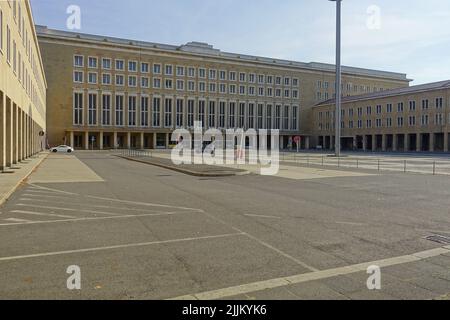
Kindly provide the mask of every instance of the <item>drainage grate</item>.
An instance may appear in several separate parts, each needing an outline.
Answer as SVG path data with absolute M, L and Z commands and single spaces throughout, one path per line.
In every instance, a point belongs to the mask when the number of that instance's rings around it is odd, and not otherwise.
M 440 244 L 444 244 L 446 245 L 450 244 L 450 237 L 445 236 L 441 235 L 433 235 L 425 237 L 426 240 L 432 241 Z

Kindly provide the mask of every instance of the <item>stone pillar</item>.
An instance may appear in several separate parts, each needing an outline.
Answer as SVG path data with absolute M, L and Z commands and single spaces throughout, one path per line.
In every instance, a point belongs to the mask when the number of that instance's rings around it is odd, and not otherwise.
M 131 149 L 131 133 L 129 132 L 127 132 L 126 137 L 126 147 L 127 149 Z
M 113 148 L 116 149 L 117 149 L 118 145 L 117 147 L 118 141 L 118 137 L 117 132 L 113 132 Z
M 372 135 L 372 150 L 373 152 L 376 151 L 377 144 L 376 142 L 377 138 L 376 140 L 376 135 Z
M 409 134 L 405 134 L 404 137 L 404 141 L 405 151 L 408 152 L 410 151 L 410 145 L 409 147 L 410 138 Z
M 305 149 L 308 150 L 310 149 L 310 137 L 306 137 L 305 140 Z
M 103 150 L 104 146 L 103 147 L 104 141 L 103 141 L 104 136 L 103 131 L 100 131 L 99 134 L 99 149 L 102 150 Z
M 157 133 L 153 133 L 153 149 L 156 149 L 157 145 Z
M 393 147 L 392 151 L 395 152 L 397 151 L 397 144 L 398 140 L 397 142 L 398 136 L 395 134 L 393 134 Z
M 12 103 L 10 99 L 6 99 L 6 136 L 5 134 L 6 140 L 6 149 L 5 147 L 6 153 L 6 166 L 10 168 L 13 162 L 13 116 Z
M 6 96 L 0 92 L 0 171 L 4 170 L 6 166 Z
M 429 150 L 430 152 L 434 152 L 435 151 L 434 140 L 434 134 L 435 133 L 431 132 L 429 138 Z
M 363 150 L 364 152 L 367 151 L 367 137 L 368 136 L 364 135 L 362 137 L 363 146 Z
M 421 151 L 421 142 L 422 138 L 420 133 L 416 134 L 416 151 L 419 152 Z
M 449 150 L 449 134 L 448 132 L 444 132 L 444 152 L 448 152 Z
M 144 149 L 144 132 L 141 132 L 140 135 L 140 144 L 139 142 L 140 149 Z
M 384 152 L 386 151 L 387 137 L 385 134 L 382 134 L 382 151 Z
M 26 158 L 26 122 L 25 117 L 26 115 L 24 111 L 21 111 L 21 160 L 25 160 Z
M 166 141 L 165 148 L 168 149 L 169 147 L 170 141 L 170 137 L 169 139 L 170 134 L 168 133 L 166 133 Z
M 18 107 L 17 105 L 13 103 L 13 136 L 12 134 L 13 140 L 13 148 L 12 146 L 13 154 L 13 164 L 17 164 L 18 162 L 18 143 L 19 139 L 18 134 L 18 123 L 19 125 L 18 118 Z
M 23 136 L 22 132 L 23 128 L 22 116 L 23 117 L 22 111 L 20 107 L 18 107 L 18 162 L 21 162 L 23 159 L 23 140 L 22 142 Z
M 72 131 L 71 130 L 69 134 L 70 136 L 70 145 L 73 149 L 74 147 L 74 132 Z
M 85 144 L 84 146 L 85 150 L 89 150 L 89 133 L 90 132 L 86 131 L 84 133 L 84 141 L 85 139 L 84 144 Z

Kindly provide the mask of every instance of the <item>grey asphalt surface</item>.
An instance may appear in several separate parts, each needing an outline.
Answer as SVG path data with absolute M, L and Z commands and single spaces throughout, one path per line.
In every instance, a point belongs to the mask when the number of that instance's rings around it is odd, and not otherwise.
M 105 182 L 24 185 L 0 210 L 0 299 L 165 299 L 260 281 L 410 254 L 444 246 L 422 238 L 432 234 L 450 235 L 450 179 L 445 176 L 388 173 L 364 177 L 331 178 L 315 180 L 294 180 L 256 175 L 216 178 L 199 178 L 115 157 L 104 152 L 81 153 L 76 156 L 103 178 Z M 450 294 L 450 256 L 444 255 L 423 261 L 386 268 L 382 290 L 370 293 L 366 287 L 367 274 L 359 273 L 239 296 L 234 298 L 254 299 L 431 299 Z M 82 288 L 79 292 L 66 289 L 66 270 L 71 264 L 81 267 Z M 39 212 L 55 216 L 32 215 L 20 211 Z M 34 223 L 20 223 L 21 219 Z

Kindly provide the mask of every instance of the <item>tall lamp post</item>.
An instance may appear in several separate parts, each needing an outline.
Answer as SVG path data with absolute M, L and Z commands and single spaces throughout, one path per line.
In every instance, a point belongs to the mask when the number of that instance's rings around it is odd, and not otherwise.
M 335 121 L 336 119 L 335 127 L 336 131 L 335 138 L 335 153 L 336 157 L 340 157 L 341 153 L 341 88 L 342 90 L 341 83 L 341 4 L 342 0 L 328 0 L 331 1 L 336 2 L 336 86 L 335 90 L 336 92 L 336 96 L 335 100 L 336 102 Z

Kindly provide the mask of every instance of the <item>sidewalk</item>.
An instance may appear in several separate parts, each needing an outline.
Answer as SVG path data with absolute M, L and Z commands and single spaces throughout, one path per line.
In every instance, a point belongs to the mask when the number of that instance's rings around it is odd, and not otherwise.
M 0 206 L 2 206 L 8 199 L 11 195 L 28 176 L 37 168 L 48 155 L 47 151 L 38 154 L 15 165 L 14 164 L 14 169 L 9 169 L 5 172 L 0 172 Z

